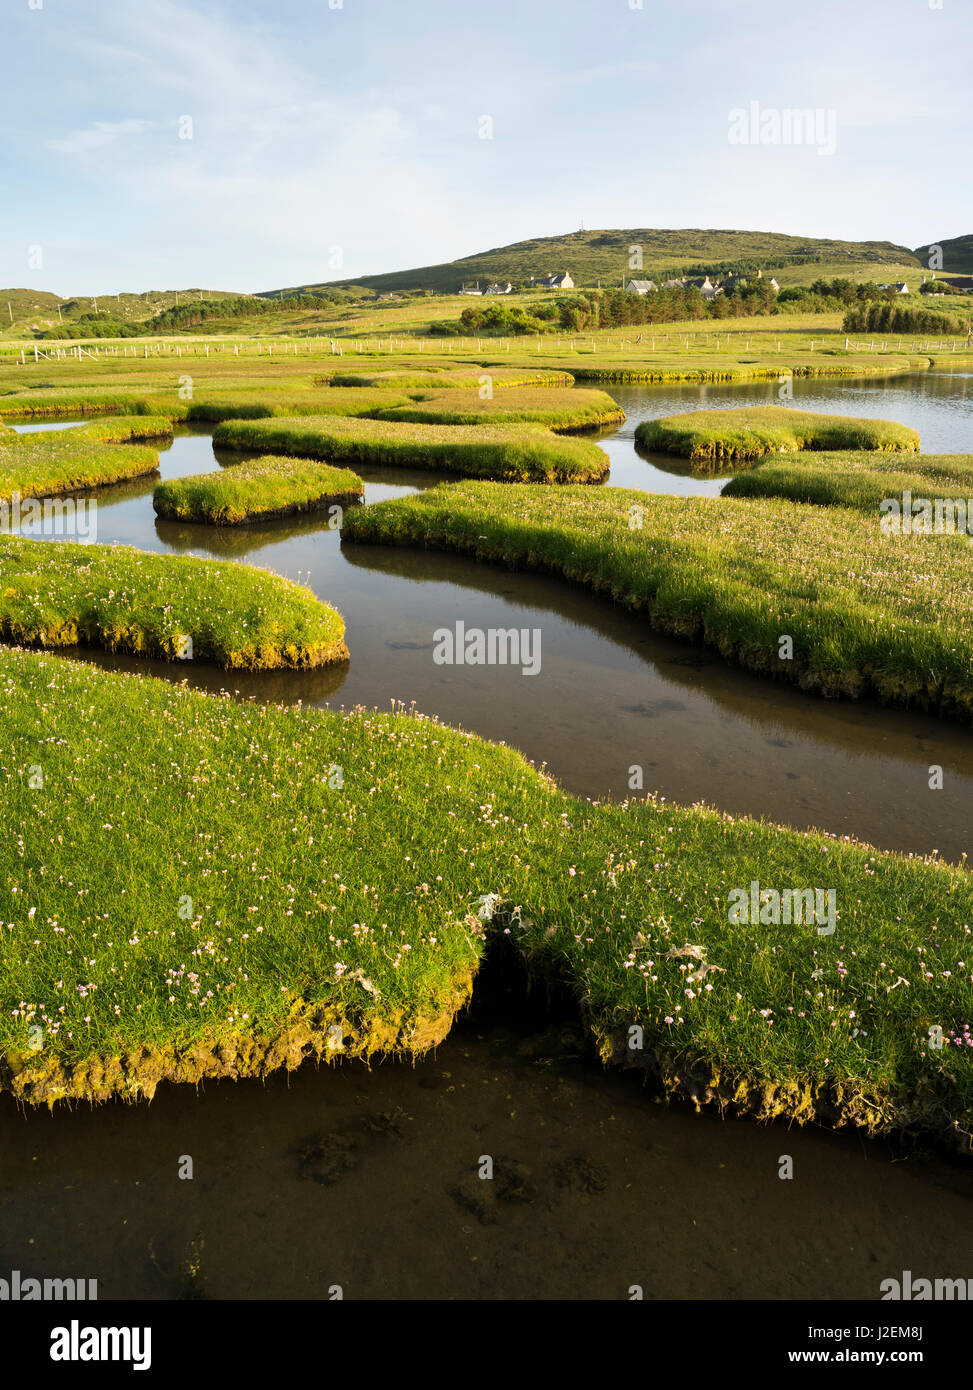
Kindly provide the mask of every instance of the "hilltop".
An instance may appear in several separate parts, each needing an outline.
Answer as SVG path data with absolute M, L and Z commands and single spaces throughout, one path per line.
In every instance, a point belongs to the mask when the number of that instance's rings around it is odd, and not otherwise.
M 446 263 L 331 282 L 322 282 L 262 292 L 269 296 L 355 283 L 380 293 L 415 289 L 454 294 L 463 282 L 500 280 L 526 284 L 531 278 L 568 270 L 577 285 L 616 285 L 629 276 L 757 269 L 773 272 L 786 265 L 816 265 L 834 275 L 842 273 L 864 279 L 863 267 L 884 265 L 921 270 L 922 264 L 911 249 L 885 241 L 854 242 L 754 231 L 682 229 L 581 230 L 564 235 L 520 241 Z M 642 269 L 630 269 L 630 247 L 642 247 Z
M 924 267 L 928 266 L 929 253 L 931 245 L 938 245 L 943 250 L 943 271 L 965 274 L 973 274 L 973 233 L 953 238 L 944 239 L 916 249 L 915 255 Z

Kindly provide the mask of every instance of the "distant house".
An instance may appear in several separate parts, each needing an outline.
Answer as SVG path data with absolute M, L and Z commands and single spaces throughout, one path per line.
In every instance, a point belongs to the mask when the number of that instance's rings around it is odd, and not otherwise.
M 683 276 L 682 278 L 670 279 L 664 282 L 662 288 L 664 290 L 668 290 L 685 288 L 689 282 Z
M 713 284 L 708 275 L 700 279 L 698 278 L 690 280 L 688 284 L 698 289 L 702 295 L 704 299 L 710 300 L 714 298 L 717 294 L 721 292 L 718 286 Z
M 493 295 L 508 294 L 512 292 L 512 283 L 507 281 L 504 285 L 499 283 L 489 285 L 485 291 L 486 294 Z
M 567 272 L 561 274 L 554 274 L 543 278 L 536 283 L 545 288 L 554 289 L 570 289 L 575 287 L 575 283 L 569 273 Z
M 626 286 L 626 292 L 640 295 L 644 295 L 649 292 L 657 291 L 658 288 L 654 281 L 630 279 Z
M 462 295 L 474 295 L 479 296 L 483 294 L 483 291 L 479 288 L 479 284 L 477 281 L 475 285 L 469 285 L 464 283 L 459 290 L 458 293 Z
M 897 293 L 902 294 L 908 294 L 909 290 L 906 282 L 898 282 L 894 283 L 887 283 L 879 285 L 880 289 L 893 290 Z

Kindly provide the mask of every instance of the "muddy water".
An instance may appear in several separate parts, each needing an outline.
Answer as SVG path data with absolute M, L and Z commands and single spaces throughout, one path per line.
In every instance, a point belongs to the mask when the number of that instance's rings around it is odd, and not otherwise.
M 98 1278 L 101 1297 L 324 1297 L 335 1283 L 350 1297 L 624 1297 L 635 1283 L 650 1297 L 877 1297 L 881 1279 L 905 1270 L 966 1275 L 973 1173 L 918 1151 L 899 1151 L 848 1137 L 754 1125 L 657 1105 L 636 1078 L 607 1074 L 590 1055 L 564 1002 L 523 996 L 523 981 L 492 966 L 480 981 L 472 1014 L 426 1062 L 302 1071 L 289 1079 L 161 1090 L 151 1106 L 22 1115 L 0 1097 L 0 1269 Z M 646 790 L 867 838 L 886 847 L 961 855 L 973 820 L 973 757 L 969 732 L 933 719 L 816 700 L 735 671 L 702 651 L 648 635 L 636 619 L 554 581 L 492 570 L 461 558 L 347 545 L 315 519 L 224 533 L 154 522 L 149 482 L 99 495 L 99 540 L 264 564 L 308 583 L 346 615 L 352 663 L 339 671 L 249 677 L 201 668 L 155 666 L 158 673 L 259 698 L 346 706 L 400 699 L 486 736 L 511 742 L 583 795 L 626 794 L 630 766 L 642 765 Z M 927 450 L 968 451 L 969 379 L 920 376 L 852 387 L 795 382 L 795 404 L 916 423 Z M 636 454 L 631 437 L 639 418 L 712 404 L 776 399 L 774 384 L 723 388 L 617 388 L 628 421 L 605 445 L 612 458 L 611 483 L 685 493 L 722 487 Z M 461 618 L 469 625 L 540 627 L 544 666 L 536 678 L 501 668 L 437 668 L 432 661 L 432 632 Z M 162 458 L 164 477 L 219 467 L 206 430 L 182 430 Z M 368 502 L 433 485 L 429 474 L 367 473 Z M 945 790 L 928 791 L 929 764 L 947 768 Z M 476 1177 L 481 1154 L 495 1159 L 494 1183 Z M 794 1156 L 795 1181 L 778 1179 L 779 1155 Z M 146 664 L 85 654 L 107 665 L 145 671 Z M 194 1181 L 179 1181 L 178 1161 L 193 1157 Z
M 878 1298 L 880 1281 L 908 1269 L 925 1274 L 968 1275 L 972 1174 L 918 1151 L 902 1152 L 847 1136 L 730 1121 L 680 1106 L 662 1107 L 634 1076 L 608 1073 L 587 1056 L 580 1030 L 556 1000 L 523 996 L 521 980 L 508 973 L 505 991 L 491 970 L 472 1013 L 437 1051 L 413 1068 L 403 1063 L 302 1070 L 287 1079 L 160 1090 L 151 1106 L 21 1115 L 0 1097 L 0 1267 L 38 1276 L 98 1278 L 100 1298 L 324 1298 L 339 1284 L 345 1298 L 624 1299 L 636 1283 L 648 1298 Z M 781 1155 L 794 1158 L 794 1180 L 778 1178 Z M 493 1181 L 478 1177 L 483 1155 L 494 1160 Z M 194 1160 L 192 1181 L 177 1177 L 184 1155 Z

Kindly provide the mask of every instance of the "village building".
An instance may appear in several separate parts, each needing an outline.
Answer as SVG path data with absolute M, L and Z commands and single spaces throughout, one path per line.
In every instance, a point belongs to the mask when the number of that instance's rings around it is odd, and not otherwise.
M 499 283 L 489 285 L 484 293 L 491 295 L 508 294 L 512 292 L 512 282 L 507 282 L 503 284 Z
M 567 271 L 566 272 L 562 274 L 553 274 L 543 278 L 536 282 L 536 283 L 545 288 L 554 289 L 570 289 L 575 287 L 575 282 Z M 531 283 L 535 283 L 532 276 Z
M 630 279 L 626 286 L 627 292 L 643 295 L 649 292 L 657 291 L 658 287 L 653 280 L 642 280 Z

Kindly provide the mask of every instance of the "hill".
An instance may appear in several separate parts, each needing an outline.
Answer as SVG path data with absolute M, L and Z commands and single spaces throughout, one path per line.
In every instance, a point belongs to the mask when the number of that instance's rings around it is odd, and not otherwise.
M 82 316 L 96 313 L 114 321 L 141 323 L 170 308 L 193 300 L 235 298 L 236 292 L 214 291 L 196 288 L 100 296 L 61 297 L 52 293 L 26 288 L 0 289 L 0 334 L 9 337 L 27 336 L 38 330 L 76 323 Z
M 619 229 L 615 230 L 582 230 L 565 235 L 521 241 L 446 263 L 381 274 L 262 292 L 266 296 L 354 283 L 380 292 L 422 289 L 440 293 L 455 293 L 464 282 L 498 280 L 526 284 L 531 278 L 567 270 L 578 285 L 618 284 L 631 275 L 647 279 L 662 273 L 718 272 L 761 268 L 772 271 L 786 265 L 814 264 L 827 267 L 831 275 L 851 272 L 852 266 L 859 264 L 921 267 L 916 255 L 908 248 L 884 241 L 852 242 L 755 231 Z M 630 269 L 630 247 L 642 247 L 642 269 Z
M 973 234 L 966 235 L 942 240 L 936 243 L 917 248 L 915 254 L 924 267 L 928 266 L 930 249 L 930 245 L 937 245 L 943 249 L 943 271 L 967 274 L 973 274 Z

